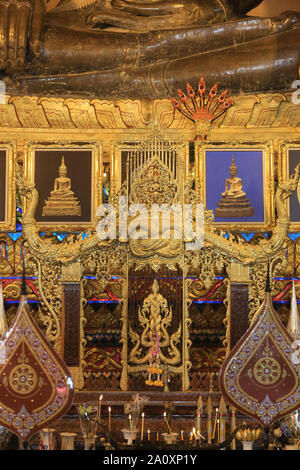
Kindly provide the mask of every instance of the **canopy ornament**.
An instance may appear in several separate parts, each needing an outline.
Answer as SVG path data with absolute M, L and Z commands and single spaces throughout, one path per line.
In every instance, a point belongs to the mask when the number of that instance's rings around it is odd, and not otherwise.
M 198 97 L 193 87 L 188 82 L 186 85 L 187 95 L 180 89 L 178 89 L 178 93 L 179 101 L 172 97 L 171 101 L 174 107 L 182 114 L 194 123 L 196 133 L 195 140 L 206 140 L 209 133 L 212 127 L 212 122 L 214 121 L 227 111 L 229 108 L 233 106 L 233 97 L 227 97 L 228 91 L 226 88 L 218 97 L 218 84 L 216 83 L 210 90 L 207 97 L 207 90 L 203 75 L 200 79 L 198 86 Z

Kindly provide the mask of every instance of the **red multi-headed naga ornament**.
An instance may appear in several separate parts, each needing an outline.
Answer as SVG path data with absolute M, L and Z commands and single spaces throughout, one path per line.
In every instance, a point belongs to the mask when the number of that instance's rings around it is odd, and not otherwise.
M 218 84 L 215 84 L 210 90 L 207 97 L 207 91 L 204 79 L 205 78 L 201 77 L 198 86 L 198 96 L 190 84 L 186 82 L 186 88 L 187 92 L 185 93 L 180 89 L 178 89 L 178 96 L 179 100 L 171 97 L 171 101 L 174 107 L 186 117 L 194 123 L 196 130 L 196 140 L 206 140 L 208 134 L 212 126 L 212 122 L 214 121 L 227 111 L 233 104 L 233 98 L 228 96 L 228 89 L 224 90 L 218 97 Z

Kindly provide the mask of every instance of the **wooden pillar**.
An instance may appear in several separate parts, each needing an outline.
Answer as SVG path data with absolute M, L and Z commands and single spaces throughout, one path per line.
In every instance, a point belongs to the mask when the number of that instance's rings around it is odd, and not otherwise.
M 229 312 L 229 321 L 227 333 L 228 338 L 228 349 L 231 350 L 245 333 L 249 326 L 249 305 L 248 307 L 249 299 L 249 267 L 237 262 L 231 262 L 229 273 L 230 284 L 229 303 L 230 307 Z
M 82 361 L 82 341 L 83 337 L 82 318 L 81 282 L 81 266 L 79 261 L 68 265 L 63 266 L 62 271 L 63 309 L 62 322 L 62 356 L 71 373 L 74 383 L 75 388 L 80 389 L 83 385 L 83 379 L 81 363 Z

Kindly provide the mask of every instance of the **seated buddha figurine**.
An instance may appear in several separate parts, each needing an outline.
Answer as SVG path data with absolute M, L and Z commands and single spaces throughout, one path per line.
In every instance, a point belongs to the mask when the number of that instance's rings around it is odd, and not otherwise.
M 254 209 L 251 205 L 250 201 L 247 199 L 246 194 L 242 189 L 243 187 L 243 183 L 241 178 L 237 177 L 237 167 L 235 163 L 234 157 L 232 157 L 232 163 L 230 167 L 230 177 L 226 179 L 225 186 L 225 190 L 222 194 L 222 198 L 217 205 L 218 206 L 215 210 L 215 217 L 229 217 L 227 218 L 236 217 L 247 217 L 254 216 Z
M 71 179 L 67 175 L 67 168 L 64 161 L 64 156 L 62 156 L 62 160 L 59 169 L 59 177 L 55 179 L 54 185 L 54 189 L 50 192 L 50 196 L 45 202 L 42 213 L 43 216 L 81 216 L 81 209 L 80 204 L 78 200 L 74 195 L 74 193 L 71 189 Z

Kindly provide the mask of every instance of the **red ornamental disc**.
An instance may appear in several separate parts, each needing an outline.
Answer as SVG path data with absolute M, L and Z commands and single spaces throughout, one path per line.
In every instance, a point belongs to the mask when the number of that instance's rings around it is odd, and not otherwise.
M 8 429 L 18 436 L 21 440 L 26 441 L 41 429 L 62 417 L 68 410 L 72 403 L 74 390 L 72 378 L 67 367 L 50 344 L 43 335 L 27 310 L 26 297 L 21 297 L 18 313 L 12 327 L 8 330 L 2 343 L 2 360 L 0 366 L 0 425 Z
M 226 358 L 220 371 L 219 380 L 220 388 L 225 399 L 241 412 L 254 418 L 265 427 L 269 427 L 275 421 L 300 407 L 300 364 L 293 364 L 291 356 L 294 351 L 292 347 L 293 339 L 283 325 L 273 307 L 271 297 L 268 293 L 264 302 L 257 313 L 250 327 Z

